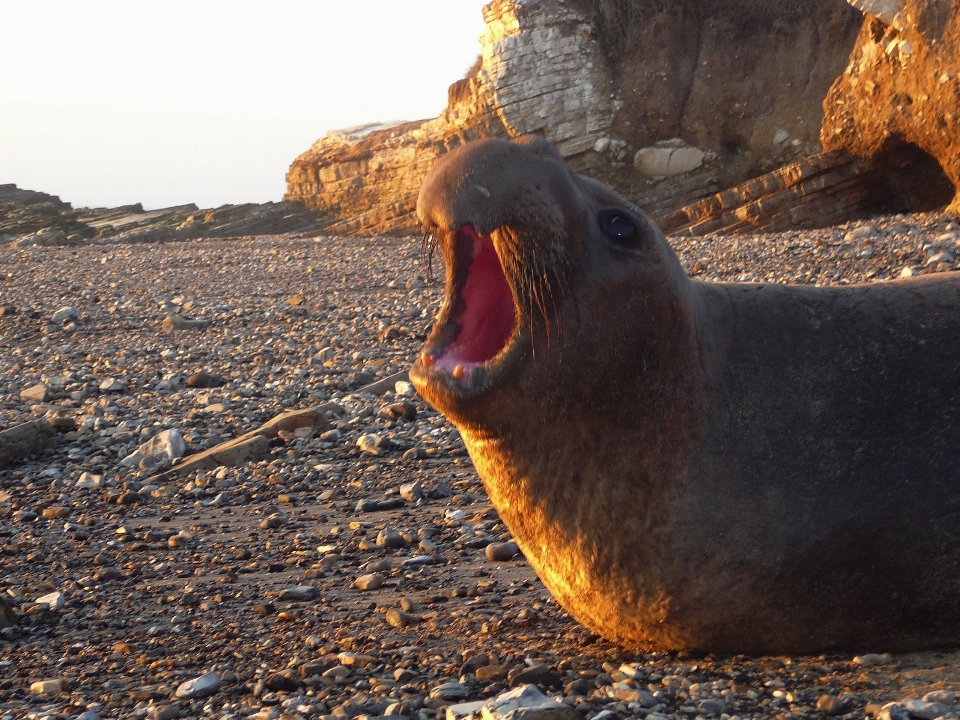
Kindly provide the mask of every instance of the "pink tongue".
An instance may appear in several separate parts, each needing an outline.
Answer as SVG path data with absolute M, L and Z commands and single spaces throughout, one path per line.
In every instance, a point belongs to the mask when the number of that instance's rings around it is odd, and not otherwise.
M 490 236 L 479 236 L 471 226 L 465 226 L 460 231 L 461 237 L 473 241 L 473 259 L 462 295 L 465 308 L 458 321 L 461 329 L 458 337 L 444 355 L 438 359 L 438 364 L 451 370 L 458 364 L 468 370 L 469 364 L 480 364 L 496 356 L 506 344 L 513 333 L 516 322 L 513 296 Z

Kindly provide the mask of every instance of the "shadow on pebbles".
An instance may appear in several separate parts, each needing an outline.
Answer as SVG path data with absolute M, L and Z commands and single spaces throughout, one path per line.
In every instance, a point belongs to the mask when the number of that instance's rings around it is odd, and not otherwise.
M 506 717 L 518 700 L 479 705 L 528 684 L 545 691 L 538 710 L 513 710 L 556 718 L 837 717 L 958 717 L 959 657 L 955 652 L 862 656 L 772 657 L 648 654 L 623 651 L 583 629 L 554 603 L 516 549 L 485 494 L 456 431 L 400 381 L 373 395 L 359 389 L 403 371 L 419 349 L 442 295 L 439 283 L 425 283 L 416 239 L 270 236 L 229 240 L 68 248 L 0 247 L 0 430 L 45 417 L 59 429 L 59 444 L 0 471 L 0 718 L 213 718 Z M 937 214 L 881 218 L 824 230 L 751 236 L 674 239 L 682 261 L 694 277 L 838 284 L 954 270 L 958 237 L 957 222 Z M 175 462 L 251 431 L 281 412 L 326 404 L 328 425 L 285 432 L 261 444 L 259 460 L 154 478 Z

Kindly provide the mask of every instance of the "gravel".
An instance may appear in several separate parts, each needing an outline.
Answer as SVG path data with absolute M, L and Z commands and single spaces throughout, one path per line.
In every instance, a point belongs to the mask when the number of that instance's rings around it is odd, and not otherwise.
M 264 236 L 234 240 L 80 247 L 0 247 L 0 430 L 44 416 L 57 421 L 61 443 L 40 456 L 0 471 L 0 593 L 19 621 L 0 630 L 0 718 L 346 718 L 391 714 L 418 720 L 444 716 L 450 704 L 488 699 L 529 681 L 585 718 L 800 717 L 856 717 L 913 712 L 957 717 L 960 657 L 956 652 L 886 655 L 887 648 L 859 648 L 862 654 L 762 658 L 625 651 L 595 636 L 558 608 L 520 555 L 487 498 L 456 431 L 401 382 L 376 396 L 359 389 L 404 371 L 418 351 L 441 298 L 441 287 L 423 281 L 418 239 Z M 686 268 L 697 278 L 841 284 L 953 270 L 958 231 L 955 219 L 934 214 L 878 218 L 823 230 L 750 236 L 673 239 Z M 179 437 L 187 457 L 256 428 L 280 412 L 332 402 L 329 430 L 280 434 L 262 461 L 152 479 L 179 459 Z M 121 463 L 155 436 L 157 453 Z

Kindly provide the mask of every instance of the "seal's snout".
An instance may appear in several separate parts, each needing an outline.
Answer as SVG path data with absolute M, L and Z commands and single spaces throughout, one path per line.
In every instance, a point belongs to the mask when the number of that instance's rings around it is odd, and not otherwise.
M 440 324 L 431 337 L 421 355 L 421 362 L 424 366 L 447 372 L 456 380 L 469 379 L 504 350 L 516 331 L 517 323 L 514 297 L 490 235 L 482 236 L 470 225 L 465 225 L 457 231 L 454 240 L 459 269 L 453 275 Z

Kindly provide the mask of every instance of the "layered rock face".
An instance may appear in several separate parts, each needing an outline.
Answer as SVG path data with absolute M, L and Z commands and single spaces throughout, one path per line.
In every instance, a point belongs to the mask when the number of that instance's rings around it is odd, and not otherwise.
M 960 214 L 960 114 L 960 4 L 953 0 L 858 0 L 868 14 L 846 69 L 836 80 L 825 101 L 826 112 L 821 137 L 825 150 L 842 150 L 890 168 L 910 168 L 911 172 L 892 189 L 893 194 L 912 198 L 913 209 L 930 209 L 950 202 L 950 211 Z
M 476 137 L 536 133 L 553 142 L 574 169 L 607 182 L 658 216 L 776 167 L 818 151 L 823 97 L 847 61 L 863 16 L 842 0 L 795 1 L 773 4 L 752 0 L 691 2 L 674 0 L 626 3 L 609 0 L 495 0 L 483 9 L 487 27 L 481 38 L 481 56 L 468 77 L 450 87 L 450 103 L 440 118 L 384 127 L 373 126 L 329 134 L 294 161 L 287 175 L 287 198 L 325 212 L 331 232 L 377 232 L 415 229 L 414 206 L 422 178 L 440 154 Z
M 257 204 L 225 205 L 214 209 L 200 210 L 193 204 L 147 211 L 139 204 L 112 208 L 75 208 L 58 197 L 19 188 L 12 184 L 0 185 L 0 246 L 11 244 L 19 246 L 66 246 L 175 241 L 192 239 L 319 232 L 326 223 L 320 214 L 295 203 L 286 202 Z
M 367 126 L 329 133 L 293 163 L 287 175 L 287 200 L 297 200 L 327 213 L 331 220 L 330 232 L 413 230 L 416 199 L 423 177 L 439 156 L 464 142 L 482 137 L 539 133 L 553 141 L 567 158 L 583 155 L 612 124 L 610 87 L 604 72 L 604 60 L 586 17 L 557 3 L 499 1 L 484 8 L 487 29 L 481 37 L 481 57 L 466 78 L 450 86 L 448 106 L 439 118 L 417 122 Z

